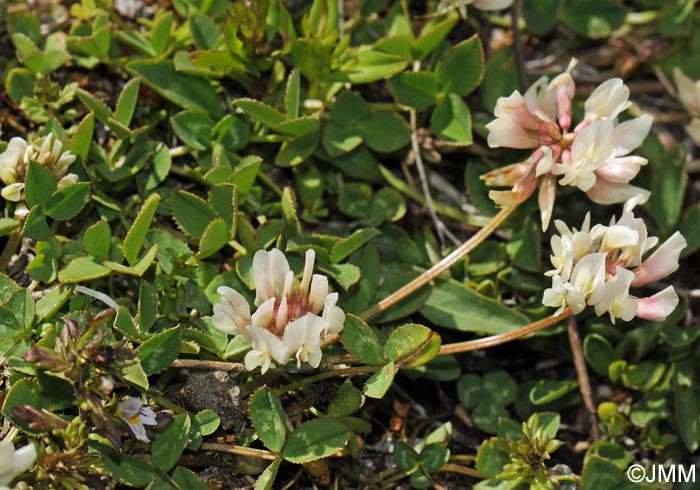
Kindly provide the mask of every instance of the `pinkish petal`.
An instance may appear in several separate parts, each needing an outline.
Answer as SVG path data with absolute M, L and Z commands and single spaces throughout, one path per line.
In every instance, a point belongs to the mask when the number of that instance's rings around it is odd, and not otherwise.
M 489 132 L 487 140 L 488 145 L 492 148 L 502 147 L 520 149 L 536 148 L 539 143 L 539 138 L 525 130 L 515 122 L 506 118 L 498 118 L 486 125 Z
M 542 181 L 538 196 L 538 204 L 540 209 L 542 230 L 547 230 L 552 215 L 556 194 L 556 182 L 554 177 L 550 175 L 542 179 Z
M 687 246 L 687 242 L 681 233 L 677 231 L 667 240 L 648 258 L 640 266 L 635 269 L 636 277 L 631 285 L 636 286 L 640 286 L 660 279 L 674 272 L 678 267 L 678 262 L 681 251 Z
M 522 95 L 517 90 L 507 97 L 499 97 L 494 110 L 494 115 L 498 118 L 507 119 L 522 128 L 531 131 L 537 131 L 542 122 L 531 113 Z
M 616 147 L 615 152 L 615 156 L 623 156 L 640 147 L 642 143 L 650 131 L 653 120 L 652 116 L 648 114 L 620 123 L 616 125 L 613 134 L 613 141 Z
M 646 196 L 650 195 L 649 191 L 632 185 L 612 182 L 604 178 L 597 178 L 595 184 L 586 193 L 591 200 L 599 204 L 609 205 L 623 202 L 635 197 L 639 194 Z
M 639 172 L 641 167 L 647 164 L 648 160 L 644 158 L 636 156 L 614 158 L 611 162 L 595 171 L 596 175 L 601 177 L 613 183 L 627 184 L 636 177 Z
M 661 321 L 667 318 L 670 313 L 675 309 L 679 301 L 678 297 L 671 285 L 665 289 L 657 293 L 650 297 L 638 299 L 638 306 L 636 316 L 642 318 L 653 321 Z

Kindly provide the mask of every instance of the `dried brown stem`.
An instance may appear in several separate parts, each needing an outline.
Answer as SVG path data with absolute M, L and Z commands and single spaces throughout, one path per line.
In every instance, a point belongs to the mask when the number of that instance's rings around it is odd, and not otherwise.
M 512 341 L 523 337 L 535 332 L 556 324 L 565 319 L 571 315 L 571 310 L 567 307 L 560 315 L 553 315 L 529 324 L 515 330 L 491 336 L 473 340 L 444 345 L 440 347 L 439 355 L 452 354 L 484 349 Z
M 176 359 L 171 363 L 170 367 L 177 368 L 200 369 L 206 370 L 229 371 L 234 371 L 241 372 L 246 370 L 244 365 L 241 363 L 234 363 L 208 360 L 188 359 Z
M 483 478 L 478 472 L 477 470 L 472 468 L 450 463 L 446 463 L 442 468 L 436 471 L 443 472 L 448 472 L 455 473 L 475 478 Z
M 490 222 L 476 233 L 468 240 L 439 262 L 413 280 L 382 300 L 377 304 L 366 311 L 361 316 L 363 320 L 368 321 L 385 311 L 403 299 L 415 292 L 447 270 L 472 251 L 497 229 L 500 225 L 517 207 L 517 205 L 503 207 L 494 217 Z M 325 344 L 335 342 L 337 338 L 329 341 L 331 335 Z
M 266 460 L 273 461 L 276 459 L 276 455 L 269 451 L 240 446 L 227 444 L 215 443 L 203 443 L 200 447 L 202 450 L 207 451 L 221 452 L 256 458 Z
M 591 437 L 594 441 L 599 439 L 600 435 L 599 431 L 595 404 L 593 399 L 591 387 L 581 342 L 578 332 L 575 317 L 571 316 L 567 322 L 567 330 L 570 343 L 580 391 L 583 399 L 584 405 L 588 413 Z

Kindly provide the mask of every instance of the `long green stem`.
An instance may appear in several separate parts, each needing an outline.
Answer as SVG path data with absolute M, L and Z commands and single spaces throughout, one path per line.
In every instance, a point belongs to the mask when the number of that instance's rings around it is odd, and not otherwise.
M 515 330 L 491 336 L 473 340 L 443 345 L 439 351 L 439 355 L 454 354 L 484 349 L 512 341 L 523 337 L 558 323 L 571 315 L 571 310 L 567 307 L 560 315 L 553 315 L 529 324 Z
M 476 248 L 480 244 L 497 229 L 502 222 L 517 208 L 517 205 L 502 208 L 492 219 L 487 225 L 482 228 L 468 240 L 446 257 L 416 278 L 382 300 L 377 304 L 366 311 L 361 316 L 363 320 L 368 321 L 385 311 L 403 299 L 415 292 L 450 268 L 461 259 Z

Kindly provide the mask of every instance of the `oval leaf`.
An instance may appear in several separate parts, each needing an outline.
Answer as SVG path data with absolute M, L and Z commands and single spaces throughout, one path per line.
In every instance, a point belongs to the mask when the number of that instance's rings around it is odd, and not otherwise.
M 326 419 L 315 419 L 300 425 L 289 437 L 283 451 L 284 459 L 293 463 L 305 463 L 326 457 L 342 449 L 350 436 L 349 430 L 338 421 Z

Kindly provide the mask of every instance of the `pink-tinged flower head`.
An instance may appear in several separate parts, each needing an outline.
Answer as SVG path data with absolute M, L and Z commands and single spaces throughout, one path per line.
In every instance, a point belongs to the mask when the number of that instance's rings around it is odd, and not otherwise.
M 275 248 L 270 251 L 260 250 L 254 255 L 252 273 L 256 292 L 255 305 L 257 309 L 252 314 L 248 302 L 240 293 L 226 286 L 220 286 L 217 290 L 222 300 L 213 307 L 212 325 L 230 335 L 241 336 L 244 341 L 252 342 L 252 349 L 245 358 L 246 367 L 250 370 L 260 365 L 266 372 L 273 360 L 282 365 L 286 364 L 291 354 L 297 355 L 297 362 L 308 362 L 315 368 L 320 361 L 320 339 L 330 334 L 342 331 L 345 319 L 344 311 L 337 305 L 338 293 L 331 292 L 327 276 L 313 273 L 316 252 L 312 249 L 306 250 L 304 270 L 300 281 L 295 285 L 295 276 L 283 252 Z M 299 325 L 315 325 L 304 332 L 315 332 L 319 351 L 312 349 L 308 339 L 304 341 L 305 347 L 300 351 L 297 342 Z M 290 334 L 286 331 L 296 325 Z
M 37 457 L 37 453 L 35 445 L 30 443 L 17 450 L 14 445 L 9 439 L 0 441 L 0 485 L 4 486 L 9 485 L 12 480 L 18 475 L 33 465 Z
M 146 442 L 150 441 L 146 434 L 145 425 L 157 425 L 155 412 L 150 408 L 145 405 L 145 399 L 126 396 L 118 405 L 116 411 L 116 415 L 126 422 L 134 435 L 137 439 Z
M 679 256 L 687 241 L 677 232 L 644 261 L 642 257 L 658 243 L 657 237 L 649 237 L 643 219 L 634 217 L 633 206 L 645 201 L 645 196 L 636 196 L 625 204 L 623 216 L 617 221 L 613 218 L 608 226 L 598 224 L 591 228 L 588 214 L 580 231 L 572 230 L 561 221 L 554 222 L 560 234 L 552 237 L 552 251 L 551 262 L 554 268 L 544 274 L 552 277 L 552 287 L 545 291 L 543 301 L 544 306 L 560 307 L 555 314 L 559 314 L 568 305 L 574 313 L 579 313 L 588 305 L 594 306 L 597 316 L 609 313 L 612 323 L 618 318 L 628 321 L 635 317 L 656 320 L 664 319 L 677 306 L 678 298 L 671 287 L 649 298 L 637 298 L 630 294 L 630 287 L 640 286 L 664 277 L 677 269 Z
M 512 188 L 508 190 L 490 191 L 489 196 L 499 206 L 516 205 L 527 200 L 539 185 L 538 201 L 543 229 L 547 228 L 552 215 L 556 195 L 554 179 L 561 185 L 574 186 L 587 193 L 588 197 L 595 202 L 609 204 L 622 202 L 645 191 L 629 184 L 648 160 L 629 154 L 641 145 L 651 127 L 652 117 L 645 115 L 619 124 L 616 117 L 630 106 L 629 90 L 620 79 L 609 80 L 600 85 L 585 102 L 585 118 L 573 127 L 572 102 L 575 92 L 575 85 L 571 72 L 575 65 L 574 60 L 567 70 L 550 81 L 545 76 L 538 80 L 522 96 L 517 90 L 509 96 L 498 99 L 494 113 L 496 118 L 487 125 L 489 146 L 533 150 L 531 156 L 522 162 L 494 170 L 482 176 L 488 186 Z

